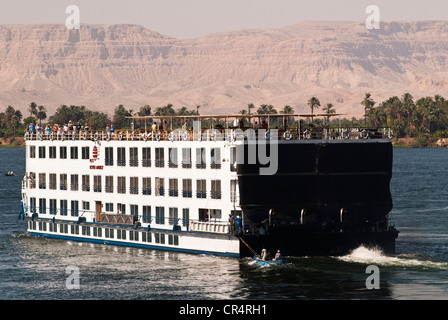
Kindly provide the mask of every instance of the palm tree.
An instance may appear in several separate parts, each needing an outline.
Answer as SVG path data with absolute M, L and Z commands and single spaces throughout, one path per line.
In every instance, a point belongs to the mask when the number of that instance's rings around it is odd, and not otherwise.
M 406 94 L 403 94 L 401 102 L 402 102 L 402 107 L 405 118 L 407 118 L 407 134 L 408 134 L 412 135 L 413 129 L 414 131 L 412 124 L 412 117 L 414 116 L 415 110 L 415 105 L 413 100 L 413 96 L 409 93 L 404 93 Z
M 176 113 L 174 109 L 172 104 L 168 104 L 165 106 L 161 107 L 157 107 L 155 112 L 154 115 L 159 116 L 174 116 Z
M 124 106 L 120 104 L 120 105 L 116 107 L 114 113 L 113 117 L 113 121 L 112 121 L 115 128 L 116 129 L 118 128 L 122 128 L 130 124 L 130 122 L 128 118 L 126 118 L 131 116 L 130 110 L 129 112 Z
M 314 109 L 318 109 L 319 108 L 321 104 L 318 98 L 314 97 L 310 98 L 307 103 L 310 108 L 312 114 L 314 113 Z
M 273 106 L 271 105 L 262 104 L 257 110 L 257 113 L 260 114 L 277 114 L 277 112 Z
M 280 114 L 290 115 L 294 114 L 294 109 L 288 105 L 285 105 L 281 111 L 280 110 Z M 290 118 L 288 115 L 285 120 L 284 126 L 286 127 L 285 124 L 290 124 Z
M 331 103 L 326 103 L 328 104 L 324 107 L 323 107 L 322 111 L 328 115 L 327 118 L 327 124 L 331 123 L 330 122 L 330 116 L 331 114 L 335 114 L 336 112 L 334 108 L 333 109 L 333 104 Z
M 251 113 L 251 109 L 254 109 L 255 107 L 253 103 L 249 103 L 248 106 L 248 112 L 249 116 Z
M 37 110 L 37 104 L 33 102 L 31 102 L 29 107 L 28 110 L 30 112 L 30 116 L 34 116 L 32 115 L 36 116 L 38 111 Z
M 40 126 L 41 125 L 43 120 L 47 118 L 47 112 L 46 107 L 42 106 L 40 106 L 37 108 L 37 112 L 36 117 L 39 121 Z
M 367 115 L 372 107 L 374 106 L 376 102 L 371 98 L 371 94 L 370 93 L 366 93 L 364 98 L 362 102 L 361 103 L 364 107 L 365 112 L 364 116 L 366 124 L 367 122 Z
M 20 125 L 22 114 L 19 109 L 17 111 L 10 105 L 6 108 L 3 119 L 3 123 L 6 127 L 8 130 L 10 134 L 15 135 L 16 130 Z

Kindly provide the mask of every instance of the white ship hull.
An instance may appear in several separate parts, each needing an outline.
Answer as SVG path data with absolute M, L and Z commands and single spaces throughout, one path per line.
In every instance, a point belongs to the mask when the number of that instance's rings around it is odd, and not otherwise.
M 92 136 L 85 137 L 81 135 L 71 137 L 27 136 L 26 175 L 23 180 L 22 191 L 23 213 L 28 222 L 29 235 L 58 239 L 194 253 L 239 257 L 240 241 L 230 230 L 229 216 L 242 213 L 238 205 L 237 176 L 230 164 L 231 143 L 224 141 L 181 140 L 177 141 L 135 138 L 128 136 L 123 139 Z

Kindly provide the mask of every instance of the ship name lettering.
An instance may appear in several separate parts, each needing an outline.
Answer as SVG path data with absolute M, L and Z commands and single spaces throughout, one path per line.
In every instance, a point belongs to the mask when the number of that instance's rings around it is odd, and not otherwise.
M 104 166 L 96 166 L 92 165 L 91 164 L 90 169 L 97 170 L 103 170 Z

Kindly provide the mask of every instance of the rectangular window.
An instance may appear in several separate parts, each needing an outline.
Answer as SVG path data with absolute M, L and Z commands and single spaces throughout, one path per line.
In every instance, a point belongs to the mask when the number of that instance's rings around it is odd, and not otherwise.
M 182 212 L 182 222 L 183 226 L 188 226 L 189 224 L 190 215 L 189 214 L 189 208 L 184 208 Z
M 30 199 L 30 209 L 32 213 L 36 213 L 36 198 L 32 197 Z
M 105 192 L 108 193 L 113 193 L 113 176 L 106 176 L 105 179 Z
M 155 163 L 156 167 L 164 167 L 164 161 L 165 163 L 164 156 L 164 148 L 155 148 Z
M 177 168 L 178 166 L 178 149 L 176 148 L 169 148 L 169 167 L 172 168 Z
M 211 209 L 210 212 L 210 219 L 220 220 L 222 217 L 222 211 L 219 209 Z
M 143 206 L 142 219 L 144 223 L 150 223 L 151 221 L 151 206 Z
M 46 213 L 46 199 L 44 198 L 40 198 L 39 201 L 39 213 L 44 214 Z
M 79 202 L 76 200 L 72 200 L 71 203 L 71 216 L 75 216 L 75 217 L 79 216 Z
M 55 199 L 50 199 L 49 202 L 49 213 L 53 215 L 56 215 L 57 211 L 57 200 Z
M 88 175 L 82 175 L 82 191 L 90 191 L 90 176 Z
M 78 159 L 78 147 L 76 146 L 71 146 L 70 149 L 70 158 L 73 159 Z
M 116 230 L 117 232 L 117 239 L 121 239 L 125 240 L 126 238 L 126 230 Z
M 29 158 L 35 158 L 36 156 L 36 147 L 34 146 L 29 146 Z
M 197 180 L 197 198 L 206 198 L 206 180 L 200 179 L 202 180 Z
M 63 146 L 61 146 L 60 149 L 60 159 L 67 159 L 67 147 Z
M 54 146 L 50 146 L 49 149 L 49 158 L 54 159 L 56 159 L 57 155 L 56 157 L 56 147 Z
M 130 208 L 130 214 L 134 216 L 138 217 L 138 205 L 132 205 L 131 203 Z
M 29 177 L 30 181 L 29 179 L 30 189 L 32 189 L 36 188 L 36 174 L 34 172 L 30 172 Z
M 82 159 L 90 159 L 90 148 L 88 147 L 82 147 Z
M 182 168 L 191 168 L 191 148 L 182 148 Z
M 83 208 L 84 211 L 89 211 L 90 209 L 90 202 L 86 201 L 84 201 L 82 202 Z
M 114 208 L 113 203 L 106 203 L 105 206 L 105 211 L 108 212 L 112 212 L 114 211 L 113 206 Z
M 142 194 L 145 195 L 150 195 L 151 193 L 151 178 L 149 177 L 146 177 L 142 178 Z
M 67 174 L 60 174 L 60 190 L 67 190 Z
M 90 226 L 82 226 L 82 235 L 86 236 L 90 236 L 90 228 L 91 230 Z
M 142 232 L 142 241 L 145 242 L 150 242 L 148 243 L 152 242 L 152 233 L 148 232 Z
M 94 192 L 102 192 L 102 188 L 101 177 L 100 175 L 95 175 L 94 178 Z
M 169 179 L 169 196 L 172 196 L 177 197 L 178 195 L 178 179 Z
M 117 178 L 117 193 L 124 194 L 126 193 L 126 177 L 122 176 L 118 177 Z
M 237 159 L 238 159 L 237 156 L 236 147 L 231 147 L 230 150 L 230 159 L 229 163 L 231 172 L 236 172 L 237 170 L 237 165 L 236 167 Z
M 68 212 L 68 204 L 67 206 L 68 201 L 66 200 L 62 200 L 61 198 L 60 203 L 60 214 L 66 216 L 67 216 Z
M 46 157 L 45 152 L 45 146 L 39 146 L 39 158 L 44 158 Z
M 106 147 L 105 150 L 105 165 L 108 166 L 113 166 L 113 147 Z
M 39 173 L 39 189 L 46 189 L 46 174 L 44 173 Z
M 221 149 L 219 148 L 211 148 L 211 168 L 214 169 L 220 169 L 221 167 Z
M 155 195 L 158 196 L 163 196 L 164 194 L 164 178 L 155 177 L 155 185 L 156 183 L 155 190 Z
M 211 180 L 211 198 L 214 199 L 221 199 L 221 180 Z
M 57 180 L 56 180 L 57 178 L 55 173 L 50 173 L 49 176 L 49 189 L 52 190 L 56 190 L 57 188 Z
M 182 196 L 187 198 L 191 198 L 192 196 L 192 179 L 183 179 L 182 182 Z
M 117 203 L 118 212 L 121 214 L 126 214 L 126 205 L 121 203 Z
M 113 239 L 114 237 L 114 229 L 105 228 L 105 236 L 106 238 L 110 238 Z M 117 231 L 119 231 L 118 229 Z
M 151 148 L 149 147 L 145 147 L 143 148 L 142 149 L 142 166 L 145 167 L 151 167 Z
M 129 149 L 129 158 L 130 166 L 133 167 L 137 167 L 138 165 L 138 148 L 136 147 L 132 147 L 130 148 Z
M 130 194 L 137 194 L 139 193 L 138 182 L 139 178 L 137 177 L 130 177 Z
M 205 169 L 206 167 L 205 152 L 205 148 L 196 148 L 196 168 L 201 169 Z
M 125 166 L 126 164 L 126 158 L 125 149 L 124 147 L 120 147 L 118 148 L 117 149 L 117 165 L 120 166 Z
M 79 187 L 78 174 L 72 174 L 71 177 L 71 182 L 70 180 L 71 190 L 74 191 L 78 191 Z
M 164 224 L 165 219 L 164 212 L 164 207 L 156 207 L 156 215 L 155 219 L 156 219 L 155 223 L 160 224 Z
M 71 234 L 75 234 L 78 235 L 79 233 L 79 225 L 71 225 Z
M 178 208 L 172 207 L 170 207 L 169 210 L 169 224 L 172 225 L 177 224 L 178 220 Z
M 237 189 L 237 180 L 231 180 L 230 183 L 230 201 L 233 203 L 235 203 L 237 198 L 236 187 Z

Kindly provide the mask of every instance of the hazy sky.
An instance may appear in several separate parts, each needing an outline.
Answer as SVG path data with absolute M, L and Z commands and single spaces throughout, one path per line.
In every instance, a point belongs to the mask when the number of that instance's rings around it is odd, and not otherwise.
M 60 23 L 64 24 L 67 17 L 65 10 L 68 5 L 77 5 L 80 10 L 80 23 L 109 24 L 128 23 L 142 25 L 151 30 L 167 35 L 179 38 L 189 38 L 202 36 L 210 33 L 252 28 L 278 28 L 309 20 L 325 21 L 329 20 L 352 21 L 365 21 L 368 16 L 365 12 L 367 5 L 375 5 L 379 7 L 381 20 L 446 20 L 448 16 L 448 0 L 367 0 L 255 0 L 120 0 L 0 0 L 0 24 Z

